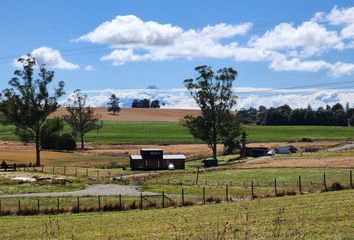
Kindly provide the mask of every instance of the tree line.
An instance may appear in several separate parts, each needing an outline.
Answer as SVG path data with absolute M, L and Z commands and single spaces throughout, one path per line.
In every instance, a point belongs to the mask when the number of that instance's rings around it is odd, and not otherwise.
M 149 99 L 146 98 L 142 99 L 133 99 L 131 107 L 134 108 L 160 108 L 160 101 L 157 99 L 156 99 L 152 101 Z
M 341 103 L 337 103 L 332 106 L 320 107 L 314 111 L 310 105 L 306 108 L 297 108 L 293 109 L 287 105 L 276 107 L 267 108 L 261 105 L 257 110 L 256 108 L 242 109 L 237 112 L 241 119 L 242 123 L 246 124 L 267 125 L 318 125 L 341 126 L 350 126 L 354 125 L 354 108 L 350 108 L 348 102 L 344 108 Z

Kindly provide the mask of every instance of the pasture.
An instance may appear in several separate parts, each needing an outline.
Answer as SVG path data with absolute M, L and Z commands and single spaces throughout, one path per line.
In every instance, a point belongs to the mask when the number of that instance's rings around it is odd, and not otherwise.
M 353 218 L 354 206 L 352 200 L 354 196 L 354 190 L 311 194 L 299 196 L 289 196 L 277 198 L 259 199 L 246 201 L 178 208 L 153 209 L 140 211 L 88 213 L 75 214 L 24 216 L 5 216 L 0 218 L 0 229 L 1 239 L 91 239 L 137 239 L 165 239 L 228 239 L 233 238 L 242 239 L 351 239 L 354 235 L 354 225 Z
M 93 131 L 87 134 L 85 138 L 87 142 L 98 144 L 165 144 L 202 143 L 195 139 L 183 125 L 178 122 L 173 122 L 159 121 L 161 122 L 131 121 L 122 122 L 116 121 L 104 121 L 103 128 L 98 131 Z M 310 138 L 316 140 L 345 140 L 354 137 L 354 128 L 333 126 L 245 126 L 244 128 L 248 135 L 247 142 L 263 142 L 286 141 L 295 141 L 304 138 Z M 0 125 L 0 140 L 19 140 L 12 132 L 13 127 Z M 64 131 L 69 131 L 68 125 Z
M 167 111 L 164 119 L 149 111 L 149 119 L 132 118 L 118 121 L 120 116 L 105 115 L 103 129 L 87 133 L 86 140 L 88 149 L 84 151 L 66 152 L 42 151 L 41 155 L 44 167 L 36 169 L 21 169 L 15 174 L 32 176 L 42 174 L 54 177 L 58 176 L 72 179 L 72 183 L 63 185 L 32 183 L 18 184 L 1 178 L 0 194 L 9 194 L 39 192 L 54 192 L 78 190 L 85 188 L 87 184 L 112 183 L 112 176 L 124 176 L 124 180 L 118 183 L 136 185 L 141 191 L 158 194 L 164 193 L 174 199 L 174 207 L 169 207 L 168 200 L 162 209 L 161 197 L 157 197 L 155 202 L 143 201 L 137 196 L 123 196 L 123 209 L 138 209 L 140 200 L 145 210 L 117 211 L 118 196 L 83 196 L 80 201 L 82 213 L 70 214 L 46 215 L 42 213 L 74 212 L 78 202 L 77 197 L 60 197 L 60 209 L 57 197 L 21 197 L 23 215 L 27 211 L 39 212 L 42 214 L 30 216 L 10 216 L 18 212 L 19 200 L 13 197 L 1 200 L 0 205 L 5 216 L 0 216 L 0 239 L 31 239 L 35 238 L 50 239 L 134 239 L 138 238 L 145 239 L 291 239 L 351 239 L 354 234 L 352 199 L 354 195 L 354 190 L 320 193 L 324 188 L 324 179 L 328 188 L 335 181 L 348 188 L 350 184 L 349 171 L 354 169 L 354 151 L 305 153 L 299 153 L 255 160 L 247 159 L 240 160 L 238 155 L 220 156 L 220 167 L 216 169 L 200 170 L 197 183 L 196 168 L 202 165 L 200 160 L 209 156 L 210 150 L 207 145 L 195 140 L 184 126 L 177 121 L 184 112 Z M 325 126 L 244 126 L 248 136 L 249 146 L 265 146 L 272 147 L 287 144 L 293 144 L 302 148 L 309 146 L 323 149 L 340 144 L 354 135 L 354 128 Z M 185 170 L 138 173 L 121 168 L 128 165 L 128 155 L 137 153 L 141 147 L 163 148 L 166 153 L 185 153 L 188 157 Z M 10 163 L 29 163 L 34 161 L 34 148 L 32 144 L 22 145 L 15 142 L 19 139 L 12 133 L 13 127 L 0 125 L 0 140 L 4 140 L 0 146 L 0 159 Z M 317 141 L 311 143 L 288 143 L 303 138 L 310 138 Z M 181 207 L 183 199 L 198 205 Z M 308 194 L 299 194 L 299 176 L 301 176 L 301 191 Z M 256 199 L 252 200 L 251 181 L 254 185 L 254 195 Z M 235 202 L 212 204 L 227 199 Z M 63 131 L 69 131 L 68 125 Z M 99 212 L 103 207 L 107 210 Z

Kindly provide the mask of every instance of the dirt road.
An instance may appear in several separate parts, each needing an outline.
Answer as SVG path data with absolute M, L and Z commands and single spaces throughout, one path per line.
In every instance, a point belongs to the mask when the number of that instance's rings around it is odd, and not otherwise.
M 137 186 L 133 186 L 113 184 L 97 184 L 95 185 L 89 185 L 86 189 L 68 192 L 54 192 L 34 193 L 12 194 L 8 194 L 0 195 L 0 198 L 29 197 L 52 197 L 75 196 L 117 196 L 120 194 L 123 196 L 140 196 L 141 191 L 139 191 Z M 149 192 L 141 192 L 145 195 L 158 195 L 160 194 Z

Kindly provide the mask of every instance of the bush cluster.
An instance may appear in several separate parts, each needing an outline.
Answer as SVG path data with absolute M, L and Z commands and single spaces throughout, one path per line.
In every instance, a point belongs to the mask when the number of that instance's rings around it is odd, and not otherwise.
M 46 139 L 43 139 L 42 148 L 45 149 L 63 150 L 70 151 L 76 150 L 77 144 L 76 146 L 76 141 L 72 134 L 68 133 L 64 133 L 60 135 L 57 133 L 49 135 Z

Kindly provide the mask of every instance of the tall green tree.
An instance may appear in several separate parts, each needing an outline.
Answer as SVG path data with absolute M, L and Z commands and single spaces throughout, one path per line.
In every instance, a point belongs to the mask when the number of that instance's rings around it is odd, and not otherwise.
M 68 113 L 64 117 L 65 121 L 69 124 L 73 131 L 73 135 L 80 138 L 81 144 L 81 149 L 84 149 L 84 137 L 86 133 L 93 130 L 98 129 L 102 127 L 102 121 L 100 121 L 100 115 L 95 114 L 95 110 L 87 104 L 87 100 L 88 96 L 86 94 L 82 94 L 80 90 L 78 89 L 74 91 L 73 97 L 69 98 L 69 103 L 66 109 Z
M 36 159 L 36 166 L 41 166 L 40 157 L 41 145 L 40 143 L 42 127 L 48 116 L 59 108 L 58 99 L 64 95 L 64 82 L 60 81 L 54 91 L 48 90 L 49 84 L 54 80 L 54 71 L 48 71 L 44 65 L 39 66 L 39 71 L 38 78 L 34 80 L 34 69 L 37 64 L 35 58 L 28 54 L 26 57 L 19 58 L 18 62 L 22 64 L 23 68 L 22 70 L 15 70 L 13 78 L 9 82 L 10 87 L 2 91 L 0 105 L 0 111 L 3 115 L 2 119 L 3 123 L 15 125 L 18 132 L 25 131 L 35 141 Z
M 113 112 L 113 113 L 115 116 L 117 112 L 118 113 L 121 109 L 119 105 L 120 101 L 120 99 L 114 94 L 112 94 L 109 99 L 108 104 L 107 102 L 108 110 L 109 112 Z
M 206 142 L 212 150 L 212 155 L 213 159 L 217 160 L 217 143 L 229 137 L 225 136 L 224 127 L 229 127 L 230 113 L 236 103 L 237 97 L 234 95 L 232 86 L 238 72 L 232 68 L 221 68 L 215 73 L 210 66 L 203 65 L 195 68 L 198 75 L 195 79 L 186 79 L 184 83 L 187 89 L 201 110 L 200 116 L 185 116 L 184 123 L 189 129 L 191 133 L 194 137 Z M 235 124 L 235 128 L 239 128 L 239 124 Z M 238 121 L 232 121 L 235 123 Z

